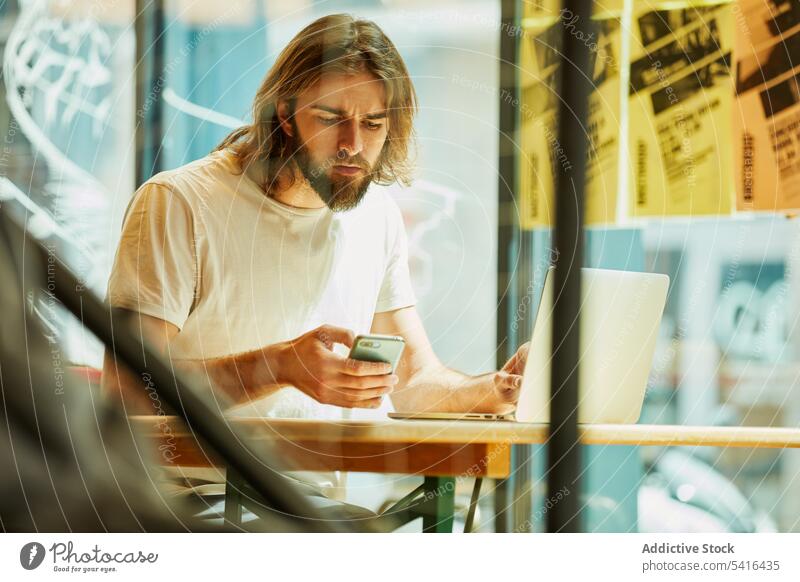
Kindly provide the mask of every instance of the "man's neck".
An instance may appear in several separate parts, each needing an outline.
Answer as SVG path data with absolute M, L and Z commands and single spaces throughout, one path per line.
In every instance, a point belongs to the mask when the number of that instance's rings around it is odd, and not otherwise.
M 296 172 L 295 178 L 292 184 L 287 186 L 285 179 L 279 178 L 271 194 L 274 199 L 282 204 L 296 208 L 311 209 L 321 208 L 326 205 L 302 174 Z M 256 183 L 260 185 L 264 184 L 263 169 L 248 169 L 248 174 Z
M 285 205 L 297 208 L 310 209 L 324 208 L 325 204 L 314 190 L 310 186 L 305 178 L 301 176 L 295 179 L 294 183 L 287 188 L 278 188 L 272 193 L 272 197 L 277 201 Z

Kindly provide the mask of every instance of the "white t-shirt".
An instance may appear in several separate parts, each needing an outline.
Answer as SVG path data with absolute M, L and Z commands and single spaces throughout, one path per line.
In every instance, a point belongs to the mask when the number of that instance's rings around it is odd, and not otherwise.
M 409 276 L 406 235 L 398 206 L 382 189 L 372 188 L 358 207 L 345 212 L 288 207 L 269 197 L 238 166 L 230 151 L 218 151 L 180 168 L 155 175 L 138 190 L 128 207 L 108 287 L 109 304 L 166 320 L 180 329 L 169 347 L 173 358 L 205 359 L 240 353 L 297 337 L 323 324 L 341 326 L 357 333 L 369 333 L 374 314 L 413 305 L 415 300 Z M 343 416 L 343 408 L 321 404 L 291 386 L 259 400 L 237 408 L 236 413 L 261 416 L 335 419 Z

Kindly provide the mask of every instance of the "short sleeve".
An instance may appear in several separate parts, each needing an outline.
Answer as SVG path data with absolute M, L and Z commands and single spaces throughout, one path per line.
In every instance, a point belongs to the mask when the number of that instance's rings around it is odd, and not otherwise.
M 111 306 L 127 309 L 168 321 L 179 328 L 183 327 L 193 305 L 197 283 L 197 261 L 193 214 L 186 200 L 166 185 L 157 183 L 146 183 L 135 194 L 126 212 L 119 244 L 114 261 L 108 287 L 108 301 Z
M 415 305 L 416 301 L 410 277 L 408 261 L 408 247 L 407 236 L 399 208 L 391 201 L 389 217 L 387 224 L 388 237 L 389 243 L 388 247 L 387 264 L 375 311 L 377 313 L 390 311 Z

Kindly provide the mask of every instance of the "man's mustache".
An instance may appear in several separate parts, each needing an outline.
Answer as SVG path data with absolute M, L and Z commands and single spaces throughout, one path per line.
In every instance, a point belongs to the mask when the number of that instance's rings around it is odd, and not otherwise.
M 325 162 L 323 166 L 330 168 L 338 165 L 345 166 L 353 166 L 358 167 L 366 172 L 371 170 L 370 164 L 365 160 L 358 156 L 345 159 L 337 157 L 332 158 Z

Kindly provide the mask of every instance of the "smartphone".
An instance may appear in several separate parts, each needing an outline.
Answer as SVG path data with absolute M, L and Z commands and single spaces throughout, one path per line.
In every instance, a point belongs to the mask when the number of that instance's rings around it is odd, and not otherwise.
M 369 335 L 358 335 L 355 339 L 349 355 L 351 359 L 373 362 L 382 362 L 391 364 L 391 372 L 394 373 L 403 351 L 405 343 L 403 337 L 387 335 L 371 334 Z

